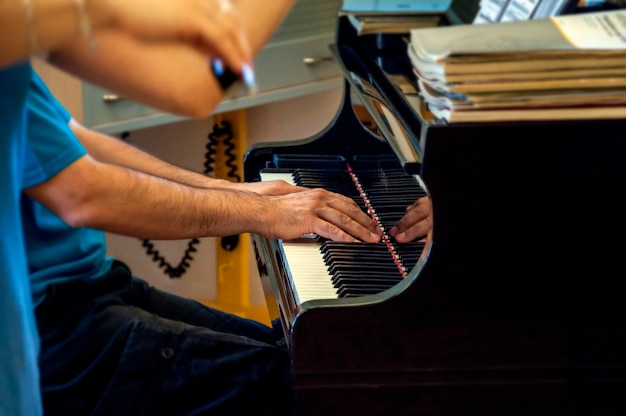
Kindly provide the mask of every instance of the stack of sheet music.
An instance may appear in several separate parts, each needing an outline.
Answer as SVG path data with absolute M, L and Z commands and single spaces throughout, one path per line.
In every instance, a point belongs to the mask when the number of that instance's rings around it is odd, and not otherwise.
M 444 20 L 446 12 L 453 0 L 415 0 L 408 2 L 401 2 L 393 0 L 344 0 L 343 5 L 339 12 L 340 15 L 347 15 L 350 22 L 356 29 L 359 35 L 382 33 L 408 34 L 410 30 L 415 28 L 436 27 Z
M 421 93 L 435 117 L 451 122 L 626 118 L 626 9 L 607 12 L 577 14 L 545 19 L 478 25 L 464 25 L 413 30 L 408 48 Z
M 408 33 L 413 29 L 417 28 L 436 27 L 443 21 L 443 14 L 432 14 L 400 14 L 386 15 L 382 14 L 372 15 L 361 15 L 349 14 L 348 18 L 357 31 L 358 35 L 362 35 L 382 33 L 389 34 L 403 34 Z

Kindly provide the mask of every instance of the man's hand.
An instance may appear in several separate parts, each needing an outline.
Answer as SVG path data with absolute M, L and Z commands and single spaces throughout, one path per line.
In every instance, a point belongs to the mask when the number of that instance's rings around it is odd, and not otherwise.
M 433 224 L 432 213 L 432 205 L 429 197 L 422 197 L 406 209 L 406 214 L 394 226 L 390 231 L 390 235 L 395 238 L 397 242 L 409 242 L 417 238 L 426 236 L 431 232 Z
M 262 195 L 270 196 L 283 195 L 291 193 L 302 192 L 308 190 L 309 188 L 292 185 L 283 180 L 273 180 L 269 181 L 256 182 L 244 183 L 238 183 L 238 187 L 243 190 L 256 193 Z
M 370 242 L 376 242 L 380 240 L 382 233 L 377 223 L 360 209 L 352 199 L 323 189 L 309 189 L 298 192 L 268 197 L 271 205 L 263 216 L 264 222 L 259 225 L 261 229 L 258 233 L 268 238 L 283 239 L 291 239 L 313 233 L 336 241 L 355 242 L 359 241 Z

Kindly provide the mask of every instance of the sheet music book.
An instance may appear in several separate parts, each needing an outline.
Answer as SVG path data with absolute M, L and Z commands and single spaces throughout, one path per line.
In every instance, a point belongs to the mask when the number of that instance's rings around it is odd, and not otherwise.
M 345 0 L 339 14 L 347 16 L 350 22 L 357 31 L 358 35 L 363 35 L 376 33 L 399 34 L 408 34 L 411 29 L 437 26 L 442 22 L 442 18 L 453 0 Z
M 367 14 L 390 13 L 402 14 L 407 13 L 444 13 L 449 7 L 453 0 L 344 0 L 342 8 L 340 10 L 340 14 Z
M 376 33 L 397 34 L 408 34 L 412 29 L 438 26 L 442 20 L 442 16 L 437 14 L 428 13 L 423 15 L 419 14 L 385 15 L 387 14 L 377 15 L 370 15 L 360 16 L 351 14 L 347 16 L 351 23 L 356 29 L 358 35 L 364 35 Z
M 500 61 L 523 57 L 527 61 L 548 56 L 562 58 L 574 58 L 600 54 L 621 56 L 626 48 L 626 26 L 622 23 L 626 17 L 626 10 L 616 10 L 607 12 L 577 14 L 545 19 L 499 23 L 491 25 L 461 25 L 411 30 L 410 43 L 418 57 L 425 62 L 433 64 L 443 74 L 449 65 L 457 63 L 468 63 Z
M 408 51 L 422 94 L 434 115 L 451 122 L 511 120 L 626 117 L 626 24 L 626 9 L 606 12 L 586 13 L 562 16 L 546 19 L 506 22 L 484 25 L 468 25 L 412 30 Z

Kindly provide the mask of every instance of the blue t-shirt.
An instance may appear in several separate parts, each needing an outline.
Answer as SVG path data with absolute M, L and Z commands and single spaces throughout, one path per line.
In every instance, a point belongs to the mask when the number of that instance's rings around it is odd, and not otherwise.
M 21 219 L 19 209 L 27 117 L 26 105 L 31 69 L 29 63 L 25 62 L 13 66 L 0 69 L 0 166 L 3 171 L 0 175 L 0 227 L 2 236 L 0 240 L 0 356 L 2 360 L 0 367 L 0 415 L 12 416 L 23 415 L 41 415 L 42 411 L 37 362 L 39 345 L 28 278 Z
M 73 228 L 44 206 L 24 194 L 21 203 L 21 207 L 33 298 L 36 305 L 43 301 L 48 285 L 72 280 L 97 278 L 109 269 L 112 259 L 106 257 L 106 245 L 104 231 L 87 228 Z M 28 134 L 23 187 L 27 188 L 41 183 L 51 178 L 75 161 L 87 153 L 68 125 L 71 116 L 52 95 L 41 79 L 33 71 L 28 98 Z

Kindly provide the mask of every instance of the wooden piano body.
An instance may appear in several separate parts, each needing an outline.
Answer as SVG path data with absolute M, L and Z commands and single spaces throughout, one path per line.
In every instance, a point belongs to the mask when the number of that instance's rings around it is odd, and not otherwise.
M 313 301 L 297 304 L 290 295 L 289 272 L 284 266 L 279 241 L 253 237 L 260 274 L 270 279 L 292 358 L 292 367 L 301 415 L 626 415 L 626 192 L 626 120 L 599 121 L 450 124 L 423 120 L 389 81 L 376 61 L 383 54 L 404 54 L 403 48 L 370 48 L 365 37 L 356 37 L 341 17 L 335 49 L 346 74 L 345 97 L 334 121 L 317 136 L 285 143 L 266 143 L 250 148 L 244 164 L 246 181 L 259 181 L 259 170 L 283 163 L 277 155 L 316 156 L 341 155 L 349 159 L 356 155 L 396 155 L 408 172 L 421 176 L 433 203 L 434 223 L 432 245 L 423 253 L 427 255 L 400 284 L 381 293 L 360 298 Z M 380 103 L 396 117 L 416 158 L 398 152 L 397 129 L 379 125 L 384 138 L 371 133 L 354 114 L 355 96 L 378 121 Z

